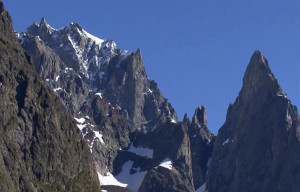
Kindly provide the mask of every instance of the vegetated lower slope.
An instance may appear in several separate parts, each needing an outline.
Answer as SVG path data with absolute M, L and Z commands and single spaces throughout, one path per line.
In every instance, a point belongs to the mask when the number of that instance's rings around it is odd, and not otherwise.
M 36 72 L 29 55 L 24 52 L 16 38 L 12 26 L 11 19 L 2 2 L 0 2 L 0 182 L 0 191 L 100 191 L 100 187 L 94 167 L 92 158 L 87 145 L 83 139 L 80 132 L 57 96 L 51 91 L 47 87 Z

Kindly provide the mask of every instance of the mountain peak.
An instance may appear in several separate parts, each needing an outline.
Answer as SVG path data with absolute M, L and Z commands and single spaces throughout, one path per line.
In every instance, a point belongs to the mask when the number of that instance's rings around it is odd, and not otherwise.
M 82 31 L 82 29 L 80 25 L 79 24 L 75 22 L 71 22 L 68 27 L 70 29 L 80 29 L 78 30 Z
M 244 96 L 244 98 L 248 98 L 251 95 L 261 90 L 265 90 L 266 91 L 272 95 L 274 94 L 278 94 L 282 92 L 277 80 L 274 76 L 269 67 L 267 59 L 266 59 L 260 51 L 256 50 L 253 54 L 248 65 L 244 75 L 243 82 L 243 86 L 242 93 Z
M 250 67 L 257 65 L 263 65 L 267 68 L 269 68 L 268 63 L 268 62 L 264 56 L 259 50 L 255 50 L 251 57 L 249 64 Z
M 40 22 L 39 27 L 42 28 L 44 27 L 48 29 L 49 30 L 53 30 L 53 28 L 49 25 L 44 17 L 43 17 Z M 35 23 L 34 24 L 35 26 Z
M 198 106 L 195 110 L 194 117 L 193 115 L 192 123 L 198 124 L 202 126 L 207 126 L 207 121 L 206 108 L 203 106 L 199 107 Z
M 140 57 L 142 57 L 141 49 L 139 48 L 138 48 L 135 54 Z
M 31 25 L 38 26 L 40 25 L 36 22 L 38 21 L 33 21 L 35 22 Z
M 47 25 L 49 23 L 47 23 L 45 18 L 43 17 L 40 22 L 40 25 Z
M 45 18 L 43 17 L 41 20 L 39 25 L 36 24 L 36 22 L 31 25 L 28 29 L 30 30 L 27 30 L 32 32 L 32 30 L 34 30 L 41 31 L 38 33 L 43 33 L 39 35 L 45 37 L 48 35 L 46 34 L 52 34 L 53 31 L 56 31 L 56 29 L 52 28 L 47 22 Z

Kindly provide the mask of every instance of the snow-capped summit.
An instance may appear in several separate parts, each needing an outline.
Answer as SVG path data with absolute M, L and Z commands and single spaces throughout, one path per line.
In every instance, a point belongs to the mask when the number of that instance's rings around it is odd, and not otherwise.
M 32 51 L 32 44 L 34 38 L 39 38 L 34 42 L 41 45 L 34 47 L 44 47 L 42 51 L 38 52 L 43 52 L 48 49 L 47 53 L 53 52 L 60 59 L 56 63 L 63 63 L 63 67 L 55 67 L 65 71 L 65 67 L 73 69 L 73 71 L 63 72 L 50 75 L 40 75 L 49 80 L 48 83 L 54 82 L 53 89 L 58 90 L 65 90 L 70 94 L 72 93 L 65 89 L 59 84 L 63 79 L 63 75 L 77 74 L 88 88 L 90 90 L 94 92 L 103 92 L 110 102 L 125 110 L 129 117 L 133 121 L 134 129 L 153 129 L 158 122 L 161 116 L 167 116 L 177 122 L 177 117 L 175 112 L 171 105 L 163 98 L 154 81 L 149 80 L 146 74 L 140 49 L 135 53 L 126 50 L 121 52 L 113 40 L 107 40 L 96 37 L 85 30 L 81 28 L 79 24 L 72 22 L 67 26 L 59 29 L 55 29 L 48 24 L 43 17 L 39 25 L 35 23 L 30 26 L 25 33 L 16 33 L 23 47 L 31 47 L 28 51 Z M 39 63 L 43 63 L 40 58 L 36 58 L 36 67 L 46 73 L 50 70 L 49 65 L 41 67 Z M 147 100 L 147 110 L 143 108 Z M 46 57 L 44 52 L 41 56 Z M 49 58 L 54 58 L 54 56 L 49 56 Z M 43 70 L 48 67 L 49 70 Z M 33 55 L 36 55 L 36 51 Z
M 38 36 L 44 42 L 46 46 L 52 49 L 56 54 L 60 56 L 62 61 L 68 66 L 66 67 L 72 68 L 78 72 L 82 76 L 89 80 L 89 84 L 92 90 L 96 90 L 99 89 L 99 85 L 98 85 L 101 80 L 101 75 L 104 71 L 103 66 L 108 65 L 110 59 L 116 56 L 122 54 L 114 41 L 101 39 L 92 35 L 86 31 L 81 28 L 77 23 L 72 22 L 67 26 L 60 29 L 55 29 L 48 24 L 44 17 L 39 24 L 35 23 L 30 26 L 25 33 L 18 33 L 18 37 L 23 45 L 24 43 L 24 37 L 31 36 Z

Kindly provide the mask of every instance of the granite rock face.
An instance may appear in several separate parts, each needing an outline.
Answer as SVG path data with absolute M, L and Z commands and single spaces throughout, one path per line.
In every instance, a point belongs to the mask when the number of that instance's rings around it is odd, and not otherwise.
M 0 109 L 0 191 L 100 191 L 100 188 L 92 158 L 88 148 L 73 120 L 59 99 L 54 93 L 50 91 L 35 71 L 33 63 L 28 54 L 24 52 L 16 38 L 13 30 L 10 16 L 5 10 L 2 2 L 0 2 Z M 55 73 L 56 69 L 51 67 L 52 72 Z M 54 67 L 57 64 L 52 63 Z
M 212 160 L 208 176 L 207 187 L 208 191 L 215 192 L 223 192 L 274 191 L 281 192 L 286 191 L 297 192 L 300 188 L 300 140 L 299 133 L 300 129 L 298 112 L 296 108 L 282 91 L 277 81 L 271 71 L 265 58 L 259 51 L 255 51 L 246 70 L 243 81 L 243 86 L 234 104 L 231 104 L 228 109 L 226 121 L 219 131 L 218 136 L 215 142 L 213 151 Z

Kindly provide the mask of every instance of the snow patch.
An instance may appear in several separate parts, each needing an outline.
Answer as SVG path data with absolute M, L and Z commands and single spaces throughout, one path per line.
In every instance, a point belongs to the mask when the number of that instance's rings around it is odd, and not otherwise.
M 121 55 L 123 58 L 127 58 L 130 54 L 131 55 L 132 52 L 127 50 L 123 50 L 125 51 L 122 51 Z
M 159 166 L 166 168 L 170 170 L 172 170 L 172 161 L 168 158 L 164 159 L 159 165 Z
M 94 139 L 98 138 L 101 143 L 104 144 L 105 144 L 102 137 L 103 137 L 102 133 L 101 135 L 100 132 L 96 131 L 93 131 L 95 135 L 94 138 Z
M 15 33 L 17 34 L 17 39 L 18 37 L 19 41 L 21 41 L 20 44 L 23 44 L 25 42 L 26 38 L 23 37 L 28 34 L 20 32 L 19 33 Z
M 61 89 L 63 88 L 59 87 L 52 90 L 55 92 L 56 92 L 60 90 L 63 90 Z
M 203 184 L 203 185 L 198 188 L 195 192 L 206 192 L 205 187 L 206 189 L 206 183 Z
M 56 83 L 60 77 L 59 74 L 55 79 Z
M 72 70 L 74 69 L 72 68 L 68 68 L 68 67 L 64 69 L 64 73 L 67 73 L 71 71 Z
M 229 143 L 230 139 L 228 137 L 228 139 L 224 141 L 222 145 L 224 146 L 224 145 Z
M 122 171 L 117 175 L 115 177 L 119 183 L 125 183 L 127 188 L 131 189 L 134 191 L 138 191 L 139 188 L 143 181 L 145 176 L 147 173 L 147 171 L 141 171 L 140 173 L 139 169 L 137 170 L 138 172 L 131 174 L 130 173 L 131 168 L 132 170 L 133 161 L 126 161 L 122 167 Z
M 175 123 L 176 125 L 177 121 L 175 119 L 171 119 L 171 123 Z
M 75 54 L 78 60 L 81 64 L 80 66 L 81 72 L 82 70 L 87 77 L 89 77 L 86 74 L 88 69 L 87 62 L 87 61 L 83 59 L 83 50 L 79 47 L 78 43 L 72 36 L 68 34 L 67 36 L 69 41 L 71 44 L 75 52 Z
M 78 123 L 82 124 L 86 121 L 85 120 L 84 118 L 74 118 Z
M 96 44 L 101 44 L 105 41 L 104 40 L 94 36 L 87 32 L 88 31 L 83 30 L 83 32 L 85 35 L 87 37 L 94 41 Z
M 287 98 L 287 95 L 285 94 L 277 94 L 277 96 Z
M 43 41 L 40 37 L 41 36 L 36 36 L 36 37 L 40 42 L 44 42 Z
M 116 179 L 110 172 L 106 173 L 106 175 L 101 175 L 98 171 L 98 177 L 101 185 L 113 185 L 118 186 L 125 187 L 128 185 L 123 183 L 122 183 L 117 180 Z
M 146 148 L 140 147 L 134 147 L 132 143 L 131 143 L 130 147 L 128 151 L 134 153 L 139 156 L 143 156 L 149 158 L 153 158 L 153 149 Z
M 102 93 L 98 92 L 99 93 L 95 93 L 95 95 L 99 96 L 102 100 Z
M 86 126 L 88 124 L 77 124 L 77 127 L 81 130 L 79 131 L 83 132 L 83 130 Z M 84 134 L 83 136 L 85 136 Z M 82 134 L 83 134 L 83 133 L 82 132 Z
M 107 52 L 108 50 L 108 53 L 112 54 L 114 51 L 115 50 L 117 49 L 117 46 L 115 42 L 111 40 L 109 40 L 105 41 L 101 46 L 101 49 L 104 49 L 101 51 L 105 51 L 106 53 L 107 54 L 106 50 Z
M 22 32 L 15 32 L 15 34 L 18 40 L 22 40 L 24 35 L 23 34 Z

